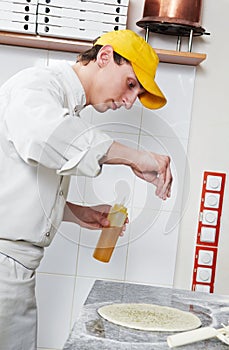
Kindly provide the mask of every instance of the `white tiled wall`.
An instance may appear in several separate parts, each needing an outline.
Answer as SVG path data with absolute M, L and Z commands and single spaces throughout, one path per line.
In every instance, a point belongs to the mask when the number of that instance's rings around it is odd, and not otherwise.
M 70 223 L 63 223 L 50 247 L 46 251 L 37 274 L 37 295 L 39 315 L 39 324 L 38 345 L 40 349 L 62 349 L 63 345 L 95 279 L 108 279 L 171 286 L 173 282 L 179 225 L 179 220 L 182 214 L 181 206 L 185 164 L 188 164 L 186 157 L 191 112 L 192 98 L 195 74 L 195 68 L 165 64 L 160 64 L 157 76 L 157 81 L 168 98 L 168 105 L 159 111 L 150 111 L 142 108 L 138 101 L 131 111 L 108 112 L 104 114 L 100 114 L 89 108 L 82 112 L 82 117 L 92 122 L 97 127 L 106 131 L 119 141 L 134 147 L 145 148 L 155 152 L 165 153 L 171 155 L 174 178 L 173 194 L 171 199 L 162 203 L 154 194 L 154 187 L 135 177 L 129 168 L 118 166 L 105 166 L 101 175 L 95 179 L 73 178 L 70 187 L 69 200 L 86 204 L 97 204 L 103 202 L 113 203 L 125 196 L 129 214 L 130 221 L 124 237 L 120 237 L 112 258 L 110 264 L 104 264 L 93 259 L 92 254 L 99 236 L 100 232 L 87 230 Z M 65 59 L 69 61 L 75 61 L 75 54 L 66 54 L 58 52 L 5 46 L 0 46 L 0 56 L 1 62 L 0 83 L 21 69 L 30 66 L 47 64 L 53 60 Z

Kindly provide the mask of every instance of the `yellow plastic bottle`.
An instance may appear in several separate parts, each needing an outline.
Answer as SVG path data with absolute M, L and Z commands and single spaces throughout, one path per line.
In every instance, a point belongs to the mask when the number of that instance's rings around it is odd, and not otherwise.
M 120 204 L 115 204 L 110 210 L 108 215 L 108 219 L 110 222 L 110 226 L 102 229 L 102 231 L 93 255 L 94 258 L 103 262 L 109 262 L 115 246 L 117 242 L 119 236 L 128 214 L 127 212 L 127 208 Z

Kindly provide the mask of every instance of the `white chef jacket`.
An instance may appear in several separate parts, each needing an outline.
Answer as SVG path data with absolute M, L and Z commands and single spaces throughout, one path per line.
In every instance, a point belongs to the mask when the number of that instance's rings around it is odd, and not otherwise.
M 70 175 L 83 175 L 91 177 L 97 176 L 101 170 L 99 161 L 106 153 L 113 141 L 109 136 L 96 130 L 93 126 L 80 119 L 79 113 L 86 103 L 85 92 L 76 74 L 70 64 L 63 61 L 51 67 L 36 67 L 23 70 L 7 81 L 0 89 L 0 181 L 1 185 L 0 196 L 0 252 L 17 260 L 28 268 L 35 269 L 43 255 L 43 247 L 48 246 L 53 238 L 62 220 L 65 203 L 68 191 Z

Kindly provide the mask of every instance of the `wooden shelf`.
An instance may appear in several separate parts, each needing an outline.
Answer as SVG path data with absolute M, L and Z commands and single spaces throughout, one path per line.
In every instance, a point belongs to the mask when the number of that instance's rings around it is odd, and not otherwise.
M 76 40 L 58 38 L 35 35 L 7 32 L 0 32 L 0 44 L 19 46 L 34 48 L 53 50 L 59 51 L 74 52 L 82 52 L 88 49 L 92 46 L 91 42 Z
M 187 52 L 175 51 L 169 50 L 155 49 L 161 62 L 179 64 L 196 66 L 206 59 L 206 54 L 200 53 Z
M 43 49 L 78 53 L 82 52 L 92 47 L 92 42 L 88 41 L 83 41 L 42 36 L 17 33 L 9 32 L 0 32 L 0 44 L 8 45 L 21 46 L 26 47 Z M 160 62 L 195 66 L 199 65 L 202 61 L 206 59 L 206 54 L 187 52 L 172 51 L 170 50 L 155 49 L 159 57 Z

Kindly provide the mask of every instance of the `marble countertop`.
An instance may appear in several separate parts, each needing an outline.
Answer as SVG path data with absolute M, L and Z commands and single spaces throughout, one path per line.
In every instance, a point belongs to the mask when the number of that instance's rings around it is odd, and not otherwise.
M 159 305 L 175 307 L 185 311 L 189 311 L 198 316 L 201 320 L 203 327 L 210 326 L 217 328 L 222 328 L 222 323 L 228 325 L 229 315 L 229 296 L 225 296 L 205 293 L 144 285 L 138 284 L 113 282 L 97 280 L 93 286 L 91 291 L 84 305 L 80 316 L 75 323 L 63 350 L 127 350 L 150 350 L 169 349 L 167 342 L 167 336 L 174 333 L 168 332 L 152 332 L 140 331 L 131 329 L 113 324 L 103 319 L 98 315 L 97 310 L 100 306 L 112 303 L 129 303 L 133 302 L 144 303 L 150 303 Z M 197 350 L 202 349 L 229 350 L 229 346 L 225 344 L 216 338 L 197 342 L 189 345 L 181 346 L 177 349 Z

